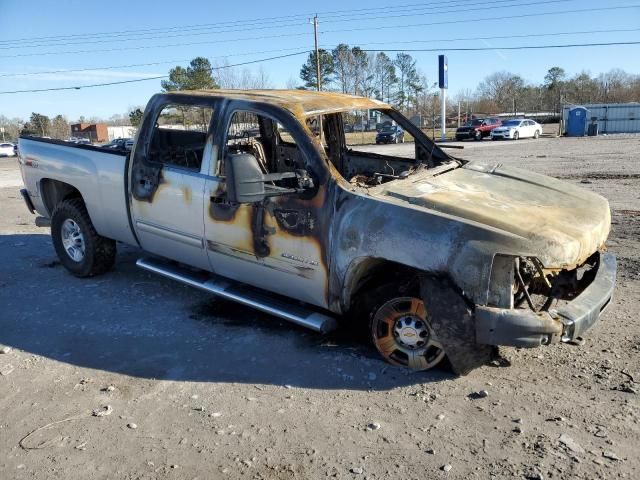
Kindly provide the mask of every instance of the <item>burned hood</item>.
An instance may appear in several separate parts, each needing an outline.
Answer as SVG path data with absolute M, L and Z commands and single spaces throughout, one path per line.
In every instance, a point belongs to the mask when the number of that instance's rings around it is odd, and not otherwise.
M 608 201 L 600 196 L 566 182 L 511 167 L 470 162 L 463 166 L 435 175 L 429 171 L 415 174 L 406 179 L 393 181 L 382 186 L 376 194 L 389 200 L 406 202 L 434 213 L 448 216 L 455 220 L 470 222 L 487 230 L 508 235 L 516 240 L 521 255 L 532 255 L 538 257 L 547 268 L 571 268 L 583 262 L 604 243 L 609 233 L 611 221 Z M 466 239 L 454 239 L 462 243 Z

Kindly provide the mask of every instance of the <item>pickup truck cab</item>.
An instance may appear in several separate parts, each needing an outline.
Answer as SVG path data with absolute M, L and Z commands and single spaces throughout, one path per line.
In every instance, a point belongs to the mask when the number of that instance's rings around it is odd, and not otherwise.
M 454 371 L 461 375 L 491 359 L 496 345 L 531 347 L 572 340 L 586 332 L 611 300 L 615 281 L 616 259 L 604 249 L 610 226 L 609 205 L 604 198 L 561 181 L 498 164 L 483 164 L 451 157 L 408 120 L 388 105 L 371 99 L 325 92 L 212 90 L 157 94 L 150 101 L 131 152 L 25 137 L 20 138 L 20 162 L 25 188 L 21 191 L 30 210 L 50 219 L 53 245 L 63 265 L 77 277 L 103 274 L 114 265 L 117 241 L 139 247 L 148 253 L 136 262 L 142 268 L 269 313 L 322 333 L 335 328 L 337 321 L 358 322 L 386 361 L 417 370 L 431 369 L 446 356 Z M 398 155 L 399 146 L 364 146 L 350 143 L 357 135 L 345 136 L 344 121 L 358 111 L 375 110 L 388 117 L 416 140 Z

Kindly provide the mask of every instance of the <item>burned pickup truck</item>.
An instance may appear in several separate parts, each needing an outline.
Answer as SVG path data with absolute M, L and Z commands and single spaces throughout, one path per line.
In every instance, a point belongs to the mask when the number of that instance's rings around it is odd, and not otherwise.
M 379 101 L 346 95 L 300 91 L 232 91 L 216 90 L 158 94 L 151 98 L 131 153 L 23 136 L 20 140 L 20 161 L 25 187 L 22 193 L 30 210 L 50 219 L 52 240 L 61 262 L 73 275 L 84 277 L 106 273 L 114 264 L 117 242 L 131 244 L 149 253 L 136 262 L 141 268 L 269 313 L 319 332 L 328 332 L 340 321 L 361 326 L 386 361 L 417 370 L 430 369 L 447 357 L 455 372 L 462 374 L 490 359 L 497 345 L 532 347 L 574 340 L 592 326 L 611 299 L 615 282 L 616 260 L 604 247 L 610 228 L 610 210 L 606 199 L 561 181 L 498 164 L 485 164 L 453 158 L 398 112 Z M 415 140 L 412 144 L 380 146 L 362 145 L 366 132 L 345 133 L 344 125 L 361 116 L 386 115 Z

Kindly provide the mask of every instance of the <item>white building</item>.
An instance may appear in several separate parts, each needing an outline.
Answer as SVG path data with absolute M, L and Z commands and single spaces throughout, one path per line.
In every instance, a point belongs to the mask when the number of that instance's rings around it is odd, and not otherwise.
M 132 126 L 107 126 L 108 134 L 108 140 L 111 141 L 115 139 L 122 138 L 134 138 L 137 132 L 137 128 Z

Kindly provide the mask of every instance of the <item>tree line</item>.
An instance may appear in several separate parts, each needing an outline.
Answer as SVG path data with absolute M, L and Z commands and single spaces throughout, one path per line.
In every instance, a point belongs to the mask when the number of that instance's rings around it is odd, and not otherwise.
M 458 95 L 457 100 L 471 104 L 474 111 L 490 113 L 509 112 L 548 112 L 558 115 L 564 105 L 574 105 L 600 103 L 624 103 L 640 101 L 640 75 L 629 74 L 619 68 L 594 76 L 584 71 L 570 77 L 562 67 L 554 66 L 547 71 L 542 82 L 537 84 L 528 82 L 519 75 L 508 72 L 497 72 L 488 76 L 480 82 L 475 92 L 468 92 Z
M 451 97 L 447 117 L 456 116 L 458 104 L 463 114 L 475 112 L 479 114 L 548 112 L 552 116 L 559 115 L 563 105 L 640 102 L 640 76 L 616 69 L 595 76 L 585 71 L 570 76 L 562 67 L 554 66 L 547 71 L 541 83 L 531 83 L 518 74 L 504 71 L 496 72 L 480 80 L 476 89 L 461 91 Z M 379 99 L 396 107 L 409 116 L 420 115 L 430 123 L 439 115 L 439 93 L 435 82 L 430 82 L 417 66 L 417 62 L 410 54 L 401 52 L 392 57 L 383 52 L 366 52 L 359 47 L 342 44 L 331 50 L 319 49 L 320 67 L 320 84 L 322 89 Z M 227 88 L 273 88 L 268 75 L 261 67 L 256 73 L 248 69 L 238 70 L 225 62 L 214 67 L 205 57 L 195 57 L 186 68 L 179 66 L 170 69 L 168 79 L 161 82 L 163 91 Z M 70 134 L 70 123 L 105 123 L 111 125 L 128 125 L 139 126 L 143 116 L 143 107 L 131 107 L 126 113 L 113 115 L 108 119 L 81 116 L 74 122 L 59 114 L 51 118 L 35 111 L 26 122 L 19 118 L 10 118 L 0 115 L 0 126 L 4 127 L 6 140 L 15 142 L 20 134 L 44 136 L 65 140 Z M 318 84 L 315 52 L 311 52 L 298 72 L 303 85 L 294 79 L 287 81 L 287 88 L 316 89 Z
M 462 112 L 475 112 L 488 114 L 516 112 L 548 112 L 554 116 L 559 115 L 563 105 L 574 104 L 639 102 L 640 98 L 640 75 L 633 75 L 619 69 L 593 76 L 584 71 L 570 77 L 562 67 L 554 66 L 547 71 L 541 84 L 529 82 L 520 75 L 503 71 L 494 73 L 480 80 L 475 90 L 466 90 L 453 95 L 450 102 L 448 115 L 456 113 L 459 102 Z M 418 69 L 416 60 L 407 53 L 399 53 L 393 58 L 383 52 L 367 53 L 359 47 L 341 44 L 332 50 L 318 50 L 321 89 L 370 97 L 385 101 L 409 115 L 421 114 L 427 118 L 435 118 L 439 113 L 439 93 L 435 82 L 429 82 L 424 74 Z M 318 81 L 315 52 L 310 52 L 298 75 L 304 84 L 298 88 L 317 89 Z
M 333 90 L 355 95 L 376 98 L 396 106 L 401 110 L 417 109 L 424 100 L 435 89 L 435 83 L 430 83 L 417 67 L 417 61 L 408 53 L 399 53 L 393 58 L 383 52 L 369 53 L 356 46 L 351 47 L 346 44 L 340 44 L 331 50 L 319 49 L 318 56 L 320 63 L 320 85 L 323 90 Z M 301 89 L 317 89 L 318 79 L 316 64 L 316 51 L 309 53 L 307 60 L 300 69 L 300 78 L 304 83 Z

